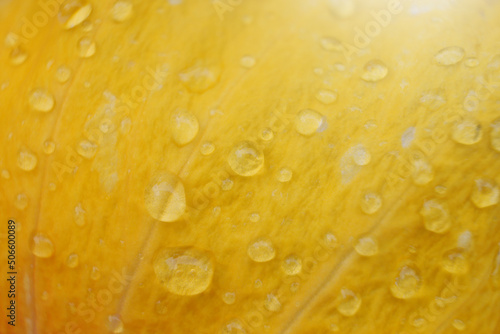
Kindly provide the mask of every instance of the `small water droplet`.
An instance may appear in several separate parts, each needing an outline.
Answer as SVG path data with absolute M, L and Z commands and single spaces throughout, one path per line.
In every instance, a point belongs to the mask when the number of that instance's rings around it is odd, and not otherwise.
M 220 334 L 247 334 L 247 333 L 244 329 L 242 323 L 238 319 L 234 319 L 229 322 L 221 329 Z
M 254 283 L 254 287 L 257 288 L 261 288 L 263 284 L 261 280 L 259 279 L 257 279 Z
M 91 38 L 87 37 L 83 37 L 78 41 L 77 48 L 78 55 L 82 58 L 89 58 L 93 56 L 95 54 L 96 50 L 96 45 L 94 41 Z
M 256 63 L 256 61 L 254 57 L 250 56 L 245 56 L 241 58 L 240 62 L 241 66 L 245 67 L 246 68 L 252 68 Z
M 92 6 L 87 1 L 83 0 L 68 0 L 61 4 L 58 15 L 59 20 L 65 29 L 70 29 L 77 26 L 87 19 L 92 11 Z
M 465 66 L 470 67 L 470 68 L 477 67 L 480 63 L 478 59 L 473 57 L 469 57 L 471 58 L 467 58 L 464 62 Z
M 169 173 L 164 173 L 155 177 L 145 191 L 145 204 L 149 213 L 153 218 L 163 222 L 172 222 L 176 221 L 184 214 L 186 207 L 186 202 L 184 186 L 179 178 Z
M 452 249 L 444 253 L 441 263 L 442 269 L 452 274 L 457 274 L 459 275 L 464 274 L 468 271 L 469 267 L 468 261 L 465 254 L 464 255 L 464 250 L 460 248 L 455 248 L 457 249 Z
M 28 198 L 26 194 L 21 193 L 17 195 L 14 203 L 15 207 L 20 210 L 24 210 L 28 205 Z
M 10 179 L 10 172 L 7 170 L 2 170 L 1 174 L 2 178 L 6 179 Z
M 38 234 L 33 237 L 32 244 L 32 253 L 36 256 L 40 258 L 48 258 L 52 256 L 54 252 L 54 247 L 52 241 L 47 237 L 41 234 Z
M 128 1 L 120 0 L 115 3 L 111 11 L 112 17 L 116 22 L 124 22 L 129 19 L 130 19 L 133 13 L 133 5 L 132 3 Z
M 338 241 L 336 237 L 333 233 L 329 232 L 327 232 L 323 237 L 323 239 L 325 246 L 331 249 L 333 249 L 337 247 L 338 245 Z
M 408 299 L 414 297 L 421 288 L 421 280 L 418 269 L 408 266 L 403 266 L 400 271 L 393 284 L 391 285 L 390 289 L 393 296 L 399 299 Z
M 18 155 L 17 164 L 19 168 L 25 171 L 32 171 L 36 167 L 38 160 L 35 154 L 30 151 L 26 150 L 21 150 Z
M 52 154 L 55 150 L 56 145 L 55 144 L 55 143 L 49 140 L 46 140 L 43 144 L 43 149 L 44 153 L 48 155 Z
M 230 179 L 226 179 L 222 181 L 221 186 L 221 187 L 223 191 L 227 191 L 231 190 L 234 184 L 232 180 Z
M 248 256 L 255 262 L 267 262 L 275 258 L 276 253 L 273 245 L 270 239 L 266 237 L 262 237 L 255 240 L 248 246 L 247 251 Z
M 223 294 L 222 298 L 225 304 L 226 303 L 227 305 L 231 305 L 235 303 L 236 296 L 234 292 L 227 292 Z
M 99 127 L 100 131 L 105 134 L 110 132 L 114 130 L 114 125 L 112 120 L 107 118 L 104 119 L 100 121 Z
M 356 165 L 360 166 L 364 166 L 369 164 L 371 160 L 371 155 L 367 149 L 362 145 L 361 144 L 356 146 L 351 149 L 352 155 L 353 160 Z
M 453 129 L 452 134 L 452 139 L 458 143 L 466 145 L 471 145 L 479 142 L 482 138 L 482 128 L 480 124 L 474 120 L 467 119 L 469 120 L 464 120 L 456 124 Z
M 111 315 L 108 318 L 108 328 L 110 332 L 117 334 L 122 333 L 124 329 L 124 325 L 122 321 L 119 316 Z
M 281 307 L 281 303 L 277 297 L 273 294 L 268 294 L 264 302 L 264 306 L 267 310 L 272 312 L 276 312 L 280 311 Z
M 10 54 L 10 60 L 11 64 L 16 65 L 20 65 L 24 63 L 28 57 L 28 55 L 27 53 L 22 47 L 18 46 L 13 48 Z
M 195 115 L 187 111 L 180 110 L 173 113 L 170 119 L 170 126 L 173 138 L 176 144 L 181 146 L 185 145 L 189 143 L 195 138 L 198 133 L 199 129 L 199 124 L 197 119 Z
M 302 269 L 302 260 L 297 256 L 293 254 L 288 256 L 282 261 L 281 267 L 284 273 L 289 276 L 296 275 L 300 273 Z
M 337 99 L 337 93 L 333 91 L 329 90 L 319 90 L 316 95 L 316 99 L 322 103 L 326 105 L 328 105 L 334 103 Z
M 434 58 L 436 62 L 440 65 L 447 66 L 453 65 L 458 63 L 464 58 L 465 54 L 465 52 L 463 48 L 456 46 L 450 46 L 452 47 L 447 47 L 441 50 L 435 54 Z
M 94 266 L 91 271 L 90 276 L 91 279 L 95 281 L 100 279 L 101 275 L 99 268 Z
M 56 189 L 56 184 L 52 182 L 50 184 L 49 182 L 48 189 L 51 191 L 55 191 Z
M 382 61 L 378 60 L 371 60 L 365 65 L 363 75 L 362 73 L 361 77 L 364 81 L 371 82 L 375 82 L 379 81 L 383 79 L 387 76 L 388 72 L 388 68 L 387 67 Z
M 81 227 L 85 225 L 85 216 L 86 212 L 82 207 L 81 203 L 80 203 L 75 207 L 74 214 L 74 218 L 76 225 Z
M 56 79 L 56 80 L 61 83 L 66 83 L 69 79 L 71 75 L 71 69 L 63 65 L 57 68 L 55 75 Z
M 365 256 L 367 257 L 376 255 L 378 252 L 378 242 L 374 239 L 370 237 L 362 237 L 360 238 L 359 238 L 355 246 L 354 247 L 356 251 L 359 255 Z
M 249 141 L 242 141 L 234 146 L 231 151 L 228 157 L 228 163 L 233 171 L 237 174 L 241 176 L 252 176 L 256 174 L 263 168 L 264 164 L 264 154 L 260 148 L 254 143 Z
M 375 193 L 366 193 L 363 197 L 361 203 L 361 208 L 364 213 L 369 214 L 373 214 L 377 212 L 381 207 L 382 205 L 382 199 L 379 194 Z
M 42 88 L 39 88 L 34 90 L 30 93 L 29 100 L 30 107 L 34 110 L 40 112 L 49 112 L 54 108 L 55 102 L 54 96 L 47 90 Z
M 452 322 L 452 326 L 459 331 L 461 331 L 465 330 L 466 326 L 464 322 L 463 321 L 458 319 L 454 319 Z
M 66 261 L 66 265 L 70 268 L 75 268 L 78 266 L 79 262 L 79 258 L 77 254 L 75 253 L 71 253 L 73 254 L 69 254 Z
M 157 277 L 161 284 L 170 292 L 177 295 L 197 295 L 207 290 L 211 283 L 214 271 L 212 259 L 208 252 L 193 248 L 171 248 L 160 251 L 154 263 L 154 270 Z
M 428 161 L 423 156 L 417 155 L 412 157 L 411 161 L 412 165 L 412 174 L 413 180 L 416 185 L 426 185 L 434 179 L 434 172 L 432 167 Z
M 324 50 L 329 51 L 343 52 L 344 48 L 342 44 L 338 39 L 331 37 L 322 37 L 320 41 L 321 46 Z
M 260 219 L 260 215 L 258 213 L 254 212 L 249 215 L 249 220 L 253 223 L 255 223 L 259 221 Z
M 274 133 L 271 129 L 267 128 L 265 128 L 261 131 L 260 136 L 260 138 L 265 141 L 269 141 L 273 139 L 274 137 Z
M 218 82 L 220 73 L 218 69 L 214 67 L 208 67 L 197 65 L 179 73 L 179 77 L 182 83 L 191 91 L 197 93 L 201 93 L 211 88 Z
M 299 112 L 295 119 L 295 127 L 298 133 L 306 136 L 310 136 L 319 130 L 323 123 L 324 119 L 323 115 L 318 112 L 310 109 L 306 109 Z
M 211 142 L 205 142 L 201 145 L 200 150 L 201 154 L 206 156 L 209 155 L 213 153 L 215 149 L 215 145 Z
M 471 196 L 471 200 L 477 208 L 483 208 L 495 205 L 499 202 L 500 191 L 499 188 L 494 181 L 479 179 L 475 181 L 475 186 Z
M 423 217 L 424 223 L 425 228 L 429 231 L 436 233 L 443 233 L 449 230 L 451 226 L 451 221 L 447 210 L 444 205 L 435 200 L 426 200 L 419 214 Z
M 360 296 L 354 292 L 345 288 L 341 288 L 341 295 L 339 299 L 339 302 L 337 306 L 337 311 L 341 314 L 345 316 L 352 316 L 356 314 L 360 308 L 362 303 L 362 300 Z
M 447 189 L 445 186 L 439 185 L 435 187 L 435 192 L 441 195 L 444 195 L 446 193 Z
M 281 168 L 277 173 L 277 180 L 280 182 L 284 183 L 288 182 L 292 179 L 293 173 L 289 168 Z
M 82 140 L 77 146 L 76 150 L 78 154 L 87 159 L 92 159 L 96 153 L 97 151 L 97 144 L 92 143 L 88 140 Z

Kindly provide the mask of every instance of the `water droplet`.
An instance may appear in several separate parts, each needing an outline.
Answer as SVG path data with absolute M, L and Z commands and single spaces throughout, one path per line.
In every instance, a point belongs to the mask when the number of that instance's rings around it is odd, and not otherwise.
M 425 185 L 432 181 L 434 177 L 434 172 L 432 167 L 424 157 L 419 155 L 414 155 L 411 160 L 412 164 L 412 174 L 413 180 L 416 185 Z
M 256 174 L 263 168 L 264 164 L 264 155 L 262 151 L 255 143 L 248 141 L 242 141 L 233 147 L 230 153 L 228 158 L 228 162 L 232 170 L 237 174 L 241 176 L 252 176 Z
M 219 79 L 219 70 L 213 67 L 195 66 L 179 73 L 179 77 L 182 83 L 191 91 L 197 93 L 201 93 L 211 88 L 216 84 Z
M 232 189 L 234 183 L 233 182 L 231 179 L 226 179 L 222 181 L 221 186 L 222 190 L 224 191 L 228 191 Z
M 267 262 L 271 260 L 275 257 L 276 253 L 273 245 L 270 239 L 266 237 L 262 237 L 255 240 L 248 246 L 247 251 L 248 256 L 255 262 Z
M 453 65 L 458 63 L 464 58 L 465 54 L 465 52 L 463 48 L 456 46 L 451 46 L 440 50 L 434 57 L 435 61 L 440 65 L 447 66 Z
M 491 145 L 494 150 L 498 152 L 500 152 L 500 118 L 499 118 L 495 120 L 494 120 L 491 125 L 492 128 L 490 134 L 491 141 Z
M 101 275 L 100 269 L 94 266 L 91 271 L 90 276 L 91 279 L 95 281 L 100 279 Z
M 211 142 L 205 142 L 201 145 L 200 150 L 201 154 L 206 156 L 211 154 L 214 152 L 215 148 L 214 144 Z
M 278 298 L 273 294 L 268 294 L 264 302 L 264 306 L 267 310 L 272 312 L 276 312 L 280 311 L 281 307 L 281 304 Z
M 51 191 L 55 191 L 56 187 L 56 184 L 52 182 L 50 184 L 49 182 L 48 189 Z
M 61 83 L 66 83 L 69 79 L 71 75 L 71 69 L 63 65 L 57 68 L 55 75 L 56 79 L 56 80 Z
M 129 133 L 131 129 L 132 123 L 130 119 L 131 118 L 124 118 L 121 122 L 120 126 L 120 130 L 122 134 L 127 134 Z
M 359 238 L 355 246 L 354 247 L 356 251 L 359 255 L 365 256 L 367 257 L 376 255 L 378 252 L 378 242 L 374 239 L 370 237 L 362 237 L 360 238 Z
M 274 133 L 271 129 L 267 128 L 265 128 L 261 131 L 260 136 L 260 138 L 265 141 L 269 141 L 273 139 L 274 137 Z
M 479 208 L 483 208 L 495 205 L 499 202 L 500 190 L 494 181 L 485 180 L 481 179 L 475 180 L 475 186 L 471 196 L 471 200 L 475 205 L 475 206 Z
M 38 160 L 36 156 L 31 151 L 25 150 L 21 150 L 18 155 L 17 164 L 19 168 L 25 171 L 31 171 L 36 167 Z
M 109 331 L 116 334 L 121 333 L 122 333 L 124 329 L 124 325 L 120 317 L 113 315 L 112 315 L 108 317 L 108 327 Z
M 390 288 L 391 292 L 393 296 L 399 299 L 408 299 L 414 297 L 421 288 L 421 279 L 419 273 L 417 269 L 409 266 L 403 266 L 400 270 L 399 274 Z
M 244 334 L 248 333 L 244 330 L 242 323 L 238 319 L 234 319 L 229 322 L 221 329 L 220 334 Z
M 355 5 L 353 0 L 330 0 L 328 1 L 330 9 L 334 15 L 335 15 L 341 18 L 347 18 L 353 15 L 355 10 Z
M 292 179 L 293 173 L 289 168 L 282 168 L 278 171 L 277 176 L 277 178 L 279 182 L 285 183 L 290 181 Z
M 241 58 L 240 62 L 241 66 L 245 67 L 246 68 L 252 68 L 256 63 L 256 61 L 254 57 L 250 56 L 245 56 Z
M 227 292 L 223 294 L 222 298 L 225 304 L 226 303 L 227 305 L 231 305 L 235 303 L 235 300 L 236 296 L 234 292 Z
M 87 1 L 83 0 L 68 0 L 61 4 L 58 16 L 58 18 L 61 23 L 65 29 L 70 29 L 80 24 L 87 19 L 92 11 L 92 6 Z
M 199 124 L 197 119 L 195 115 L 186 111 L 180 110 L 173 113 L 170 119 L 170 126 L 173 138 L 176 144 L 181 146 L 185 145 L 189 143 L 195 138 L 198 133 L 199 129 Z
M 443 258 L 441 262 L 441 265 L 444 270 L 452 274 L 464 274 L 468 271 L 469 267 L 468 261 L 464 253 L 464 249 L 457 248 L 456 249 L 452 249 L 448 251 L 443 254 Z
M 257 288 L 261 288 L 263 284 L 261 280 L 259 279 L 257 279 L 254 283 L 254 287 Z
M 310 109 L 306 109 L 299 112 L 295 119 L 295 127 L 298 133 L 307 136 L 313 135 L 314 133 L 318 131 L 323 123 L 323 116 L 319 112 Z
M 467 58 L 464 62 L 465 66 L 470 67 L 470 68 L 477 67 L 480 63 L 478 59 L 473 57 L 469 57 L 471 58 Z
M 2 170 L 1 174 L 2 178 L 6 179 L 10 179 L 10 172 L 7 170 Z
M 458 319 L 454 319 L 452 322 L 452 326 L 459 331 L 461 331 L 465 330 L 466 326 L 464 322 Z
M 473 120 L 463 120 L 455 125 L 452 132 L 452 139 L 458 143 L 466 145 L 471 145 L 476 143 L 480 141 L 482 137 L 482 128 L 480 124 Z
M 99 127 L 100 131 L 105 134 L 110 132 L 114 130 L 114 126 L 113 121 L 107 118 L 104 119 L 100 121 Z
M 323 49 L 327 51 L 332 51 L 341 52 L 345 49 L 344 48 L 342 44 L 338 39 L 331 37 L 325 37 L 321 38 L 320 43 Z
M 43 149 L 44 153 L 48 155 L 52 154 L 55 150 L 56 145 L 55 144 L 55 143 L 49 140 L 46 140 L 43 144 Z
M 32 253 L 36 256 L 40 258 L 48 258 L 52 256 L 54 252 L 54 247 L 52 241 L 47 237 L 41 234 L 38 234 L 33 237 L 32 244 Z
M 368 151 L 364 146 L 360 144 L 352 148 L 351 153 L 352 151 L 352 157 L 355 164 L 359 166 L 364 166 L 369 164 L 371 160 L 371 155 Z
M 158 255 L 154 263 L 154 270 L 158 279 L 165 288 L 170 292 L 177 295 L 196 295 L 205 291 L 211 284 L 214 271 L 212 258 L 207 252 L 194 248 L 171 248 L 162 250 Z
M 29 103 L 31 108 L 36 111 L 41 112 L 49 112 L 54 108 L 55 102 L 54 96 L 45 89 L 39 88 L 32 91 L 29 97 Z
M 377 212 L 381 207 L 382 205 L 382 199 L 379 194 L 375 193 L 366 193 L 363 197 L 361 203 L 361 208 L 364 213 L 369 214 L 373 214 Z
M 360 296 L 354 292 L 345 288 L 341 288 L 341 295 L 339 299 L 339 303 L 337 306 L 337 311 L 341 314 L 345 316 L 352 316 L 357 313 L 361 306 L 362 301 Z
M 435 192 L 441 195 L 444 195 L 446 193 L 447 189 L 445 186 L 439 185 L 435 187 Z
M 302 269 L 302 260 L 297 256 L 292 254 L 292 255 L 287 256 L 283 261 L 281 267 L 284 273 L 289 276 L 296 275 L 300 273 Z
M 133 6 L 131 2 L 127 1 L 117 1 L 114 5 L 111 11 L 112 17 L 116 22 L 123 22 L 127 20 L 132 16 L 133 12 Z
M 15 207 L 20 210 L 24 210 L 28 205 L 28 198 L 26 195 L 26 194 L 21 193 L 17 195 L 14 203 Z
M 329 90 L 319 90 L 316 95 L 316 99 L 322 103 L 328 105 L 334 103 L 337 99 L 337 93 L 333 91 Z
M 424 223 L 425 228 L 430 231 L 436 233 L 443 233 L 449 230 L 451 226 L 451 221 L 447 210 L 444 205 L 440 203 L 435 200 L 426 200 L 419 214 L 423 217 Z
M 168 311 L 168 309 L 167 302 L 163 300 L 158 300 L 155 304 L 155 310 L 157 314 L 163 315 L 167 313 Z
M 10 54 L 10 60 L 11 64 L 16 65 L 20 65 L 24 63 L 28 57 L 28 55 L 26 51 L 21 47 L 17 46 L 18 47 L 13 48 Z
M 255 223 L 259 221 L 260 219 L 260 215 L 257 213 L 255 212 L 250 214 L 249 219 L 252 223 Z
M 77 254 L 73 253 L 71 254 L 69 254 L 66 261 L 66 265 L 70 268 L 75 268 L 78 266 L 79 262 L 79 258 Z
M 88 140 L 82 140 L 78 145 L 76 149 L 77 153 L 83 157 L 87 159 L 92 159 L 96 153 L 97 151 L 97 144 L 92 143 Z
M 333 233 L 329 232 L 328 232 L 323 236 L 323 240 L 326 247 L 332 249 L 336 248 L 338 245 L 338 241 L 336 237 Z
M 77 48 L 78 54 L 81 58 L 89 58 L 93 56 L 95 54 L 96 50 L 96 45 L 94 41 L 91 38 L 87 37 L 82 37 L 78 42 Z
M 154 178 L 151 183 L 146 189 L 145 194 L 145 204 L 148 211 L 153 218 L 163 222 L 172 222 L 176 221 L 184 214 L 186 207 L 186 202 L 184 186 L 179 178 L 169 173 L 163 173 Z
M 387 67 L 384 63 L 379 60 L 371 60 L 365 65 L 363 75 L 362 73 L 361 77 L 364 81 L 371 82 L 375 82 L 379 81 L 383 79 L 387 76 L 388 72 L 388 68 Z

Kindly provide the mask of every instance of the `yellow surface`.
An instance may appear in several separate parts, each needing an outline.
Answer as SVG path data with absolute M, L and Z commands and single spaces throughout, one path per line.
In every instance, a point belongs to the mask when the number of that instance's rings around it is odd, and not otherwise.
M 378 26 L 371 11 L 390 11 L 391 1 L 310 0 L 130 1 L 117 8 L 114 1 L 91 1 L 91 14 L 83 1 L 71 21 L 62 22 L 37 1 L 0 0 L 0 116 L 0 198 L 2 252 L 1 273 L 6 273 L 7 220 L 17 222 L 17 318 L 14 330 L 4 316 L 8 300 L 2 284 L 0 333 L 441 333 L 500 334 L 500 228 L 497 187 L 500 182 L 499 127 L 491 126 L 500 114 L 500 77 L 499 73 L 500 5 L 497 1 L 401 0 L 401 9 Z M 175 190 L 185 189 L 186 212 L 173 223 L 153 219 L 175 220 L 178 212 L 149 211 L 144 195 L 161 174 L 176 180 Z M 247 178 L 234 173 L 227 161 L 234 147 L 243 141 L 253 141 L 264 154 L 263 167 Z M 187 277 L 190 269 L 194 281 L 161 283 L 165 268 L 154 264 L 165 249 L 179 249 L 199 259 L 184 257 Z M 196 117 L 200 129 L 174 125 L 173 114 L 187 111 Z M 306 124 L 296 116 L 307 108 L 325 117 L 320 121 L 313 115 Z M 166 200 L 166 210 L 182 208 L 182 193 Z M 29 99 L 35 88 L 50 95 L 42 99 Z M 491 192 L 481 196 L 473 190 L 484 183 Z M 372 29 L 372 36 L 360 41 L 359 30 Z M 437 54 L 446 47 L 457 47 L 448 54 Z M 252 248 L 249 256 L 247 247 L 257 241 L 265 242 Z M 456 262 L 442 260 L 455 253 Z M 25 28 L 38 21 L 36 31 Z

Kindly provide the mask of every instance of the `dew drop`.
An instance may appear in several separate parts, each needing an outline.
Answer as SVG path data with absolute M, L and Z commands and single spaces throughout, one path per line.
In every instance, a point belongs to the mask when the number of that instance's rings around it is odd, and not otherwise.
M 357 253 L 360 255 L 368 257 L 376 255 L 378 252 L 378 244 L 376 240 L 370 237 L 363 237 L 359 238 L 355 246 L 354 247 Z
M 481 179 L 475 180 L 475 186 L 471 196 L 471 200 L 477 208 L 483 208 L 495 205 L 499 202 L 500 191 L 498 187 L 494 181 L 485 180 Z
M 21 193 L 16 196 L 14 204 L 16 208 L 20 210 L 24 210 L 28 205 L 28 198 L 26 195 L 26 194 Z
M 17 164 L 19 168 L 25 171 L 32 171 L 36 167 L 38 160 L 35 154 L 34 155 L 31 151 L 25 150 L 21 150 L 18 155 Z
M 56 145 L 55 144 L 55 143 L 49 140 L 46 140 L 43 144 L 43 149 L 44 153 L 48 155 L 52 154 L 55 150 Z
M 337 93 L 333 91 L 329 90 L 319 90 L 316 95 L 316 99 L 322 103 L 326 105 L 328 105 L 334 103 L 337 99 Z
M 224 191 L 228 191 L 232 189 L 234 183 L 233 182 L 231 179 L 226 179 L 222 181 L 221 186 L 222 190 Z
M 71 69 L 63 65 L 59 67 L 58 67 L 55 74 L 56 80 L 60 83 L 66 83 L 69 79 L 71 75 Z
M 269 141 L 273 139 L 274 137 L 274 133 L 271 129 L 267 128 L 265 128 L 261 131 L 260 136 L 260 138 L 265 141 Z
M 206 156 L 211 154 L 214 152 L 215 148 L 214 144 L 211 142 L 205 142 L 201 145 L 200 150 L 201 154 Z
M 91 271 L 90 276 L 91 279 L 95 281 L 99 280 L 101 276 L 101 272 L 100 272 L 99 268 L 98 268 L 94 266 Z
M 287 275 L 291 276 L 296 275 L 300 273 L 302 269 L 302 260 L 297 256 L 293 254 L 288 256 L 283 260 L 283 261 L 281 265 L 283 272 Z
M 336 248 L 338 245 L 338 241 L 336 237 L 333 233 L 329 232 L 327 232 L 323 237 L 323 239 L 324 243 L 327 248 L 332 249 Z
M 275 257 L 276 253 L 273 245 L 270 239 L 266 237 L 262 237 L 255 240 L 248 246 L 247 251 L 248 256 L 255 262 L 266 262 L 270 261 Z
M 277 297 L 273 294 L 268 294 L 264 302 L 264 306 L 267 310 L 272 312 L 276 312 L 280 311 L 281 307 L 281 303 Z
M 66 265 L 70 268 L 75 268 L 78 266 L 79 262 L 79 258 L 77 254 L 75 253 L 71 253 L 73 254 L 69 254 L 66 260 Z
M 384 63 L 379 60 L 371 60 L 365 65 L 363 75 L 362 73 L 361 77 L 364 81 L 371 82 L 375 82 L 379 81 L 383 79 L 387 76 L 388 72 L 388 68 L 387 67 Z
M 344 48 L 342 44 L 338 39 L 331 37 L 322 37 L 320 41 L 321 46 L 324 50 L 329 51 L 343 52 Z
M 399 274 L 390 288 L 391 292 L 393 296 L 399 299 L 408 299 L 414 297 L 421 288 L 421 279 L 418 270 L 412 267 L 408 266 L 403 266 L 400 270 Z
M 435 200 L 426 200 L 420 212 L 420 214 L 423 218 L 425 228 L 429 231 L 436 233 L 443 233 L 449 230 L 451 226 L 451 221 L 447 210 L 444 205 L 440 203 Z
M 465 330 L 466 326 L 464 322 L 463 321 L 458 319 L 454 319 L 452 322 L 452 326 L 459 331 L 461 331 Z
M 323 123 L 323 116 L 319 112 L 310 109 L 306 109 L 299 112 L 295 119 L 295 127 L 297 132 L 301 134 L 306 136 L 310 136 L 317 132 L 320 128 Z
M 482 138 L 482 128 L 480 124 L 473 120 L 463 120 L 455 125 L 452 132 L 452 139 L 458 143 L 466 145 L 471 145 L 479 142 Z
M 58 16 L 58 18 L 61 23 L 65 29 L 70 29 L 77 26 L 87 19 L 92 11 L 92 6 L 87 1 L 83 0 L 68 0 L 61 4 Z
M 153 218 L 163 222 L 172 222 L 176 221 L 184 214 L 186 207 L 186 202 L 184 186 L 179 178 L 169 173 L 164 173 L 155 177 L 145 191 L 145 204 L 149 213 Z
M 264 164 L 264 154 L 260 148 L 254 143 L 249 141 L 242 141 L 234 146 L 231 151 L 228 157 L 228 163 L 233 171 L 237 174 L 241 176 L 252 176 L 256 174 L 263 168 Z
M 122 333 L 124 329 L 124 325 L 120 317 L 113 315 L 112 315 L 108 317 L 108 328 L 111 333 L 113 333 L 117 334 Z
M 247 334 L 247 333 L 244 329 L 242 324 L 240 320 L 236 319 L 234 319 L 229 322 L 223 326 L 219 334 Z
M 28 55 L 26 51 L 22 48 L 18 46 L 14 48 L 13 48 L 10 54 L 10 60 L 11 64 L 16 65 L 20 65 L 24 63 L 28 57 Z
M 412 160 L 412 174 L 413 180 L 416 185 L 426 185 L 434 179 L 434 172 L 432 167 L 424 157 L 418 156 L 414 156 Z
M 33 237 L 32 244 L 32 253 L 36 256 L 40 258 L 48 258 L 52 256 L 54 252 L 54 247 L 52 241 L 47 237 L 41 234 L 38 234 Z
M 181 81 L 186 87 L 189 90 L 196 93 L 201 93 L 211 88 L 216 84 L 219 79 L 219 69 L 212 67 L 194 66 L 178 74 Z
M 288 182 L 292 179 L 293 173 L 289 168 L 281 168 L 277 173 L 277 180 L 280 182 L 284 183 Z
M 366 193 L 363 197 L 361 203 L 361 209 L 364 213 L 369 214 L 373 214 L 377 212 L 381 207 L 382 205 L 382 199 L 379 194 L 375 193 Z
M 442 268 L 447 272 L 453 274 L 459 275 L 464 274 L 468 271 L 469 267 L 468 261 L 464 253 L 464 249 L 457 248 L 456 249 L 452 249 L 444 253 L 441 263 Z
M 212 259 L 208 252 L 193 248 L 171 248 L 160 251 L 154 262 L 154 270 L 157 277 L 161 284 L 171 293 L 184 296 L 191 295 L 196 295 L 201 293 L 208 289 L 211 284 L 214 271 Z
M 114 126 L 113 121 L 107 118 L 105 118 L 100 122 L 99 127 L 100 131 L 105 134 L 110 132 L 114 130 Z
M 345 316 L 352 316 L 356 314 L 360 308 L 362 303 L 361 297 L 357 294 L 349 289 L 343 288 L 341 291 L 341 295 L 339 299 L 339 303 L 337 306 L 337 311 L 341 314 Z
M 191 113 L 186 111 L 181 110 L 173 113 L 170 119 L 170 127 L 172 134 L 174 140 L 177 145 L 181 146 L 185 145 L 189 143 L 195 138 L 198 133 L 199 129 L 199 124 L 197 119 L 195 115 Z
M 87 37 L 83 37 L 78 41 L 77 48 L 78 55 L 82 58 L 89 58 L 93 56 L 95 54 L 96 50 L 96 45 L 94 41 L 91 38 Z
M 77 146 L 76 150 L 78 154 L 87 159 L 92 159 L 96 153 L 97 151 L 97 144 L 92 143 L 88 140 L 82 140 Z
M 38 112 L 49 112 L 54 108 L 55 102 L 54 96 L 45 89 L 39 88 L 32 91 L 29 97 L 29 104 L 32 109 Z
M 255 67 L 256 62 L 255 58 L 251 56 L 245 56 L 241 58 L 240 62 L 241 66 L 247 68 L 252 68 L 254 65 Z
M 448 66 L 453 65 L 458 63 L 464 58 L 465 54 L 465 52 L 463 48 L 456 46 L 451 46 L 440 50 L 439 52 L 435 54 L 434 58 L 438 65 Z
M 364 166 L 369 164 L 371 160 L 371 155 L 367 149 L 362 145 L 361 144 L 352 148 L 351 153 L 352 151 L 352 157 L 355 164 L 359 166 Z
M 257 213 L 255 212 L 250 214 L 249 219 L 252 223 L 255 223 L 259 221 L 260 219 L 260 215 Z
M 127 1 L 122 1 L 120 0 L 115 3 L 111 11 L 112 17 L 114 21 L 119 22 L 124 22 L 131 18 L 131 17 L 133 13 L 133 6 L 131 2 Z
M 228 305 L 231 305 L 235 303 L 236 296 L 234 292 L 227 292 L 223 294 L 222 298 L 224 303 Z

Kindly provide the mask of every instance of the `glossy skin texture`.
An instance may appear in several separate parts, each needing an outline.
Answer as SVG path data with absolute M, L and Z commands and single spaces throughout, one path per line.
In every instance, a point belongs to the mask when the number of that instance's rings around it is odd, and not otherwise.
M 500 230 L 498 196 L 500 160 L 499 129 L 500 63 L 498 52 L 500 5 L 497 1 L 401 1 L 400 7 L 384 1 L 319 0 L 219 1 L 97 1 L 74 1 L 61 18 L 46 11 L 36 1 L 0 1 L 1 70 L 0 75 L 0 197 L 2 256 L 7 238 L 7 219 L 17 222 L 17 319 L 15 331 L 2 318 L 0 333 L 238 333 L 457 333 L 500 333 Z M 236 173 L 227 160 L 236 144 L 252 140 L 265 158 L 234 159 L 235 163 L 260 162 L 248 172 Z M 1 309 L 6 310 L 8 300 L 2 290 Z M 170 175 L 163 184 L 156 185 L 159 175 Z M 7 272 L 5 258 L 0 259 L 1 273 Z M 29 31 L 35 15 L 39 26 Z M 214 147 L 202 150 L 207 141 Z M 370 37 L 360 34 L 370 28 Z

